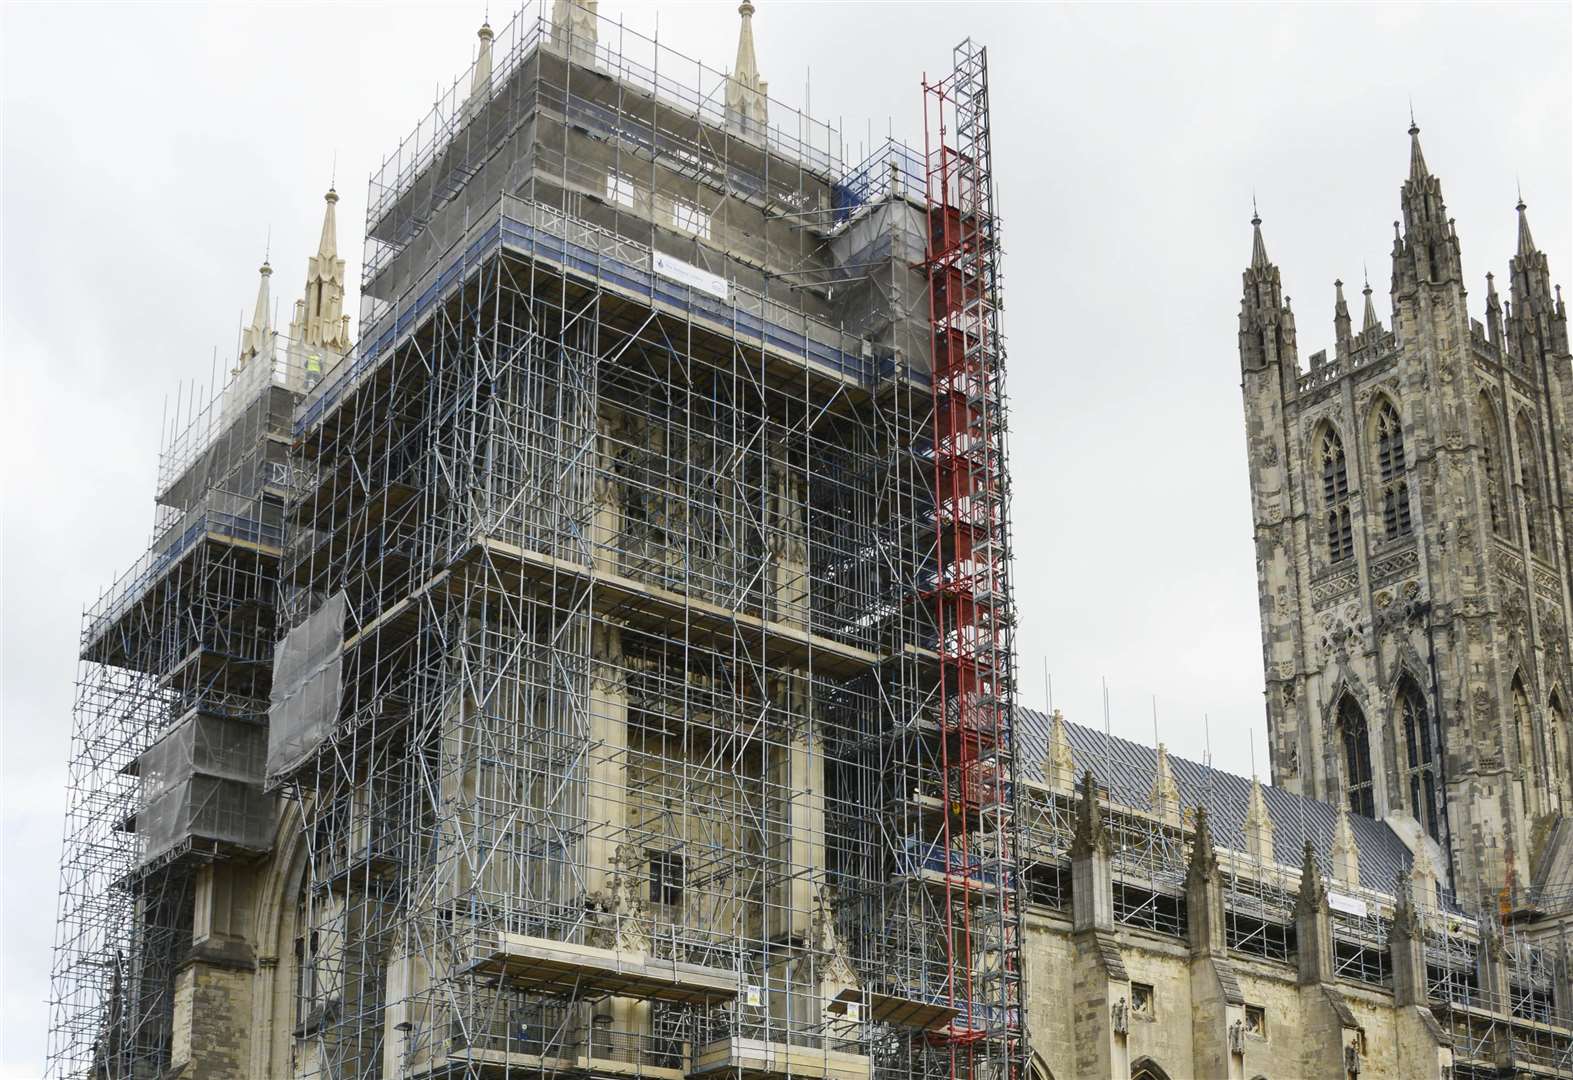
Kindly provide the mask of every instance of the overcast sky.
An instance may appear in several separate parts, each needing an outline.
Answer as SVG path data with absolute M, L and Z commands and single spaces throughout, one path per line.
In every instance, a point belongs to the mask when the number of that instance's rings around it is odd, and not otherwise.
M 1086 7 L 760 2 L 755 22 L 760 65 L 776 97 L 799 106 L 810 70 L 814 111 L 852 132 L 891 130 L 921 145 L 920 75 L 948 70 L 951 45 L 968 34 L 989 47 L 997 176 L 1004 222 L 1023 701 L 1039 706 L 1046 658 L 1058 703 L 1074 721 L 1101 725 L 1100 678 L 1109 679 L 1114 732 L 1150 741 L 1154 694 L 1164 741 L 1184 756 L 1201 756 L 1206 714 L 1216 763 L 1249 772 L 1252 740 L 1264 775 L 1260 652 L 1236 345 L 1240 273 L 1249 257 L 1251 192 L 1258 194 L 1267 245 L 1294 300 L 1304 357 L 1330 343 L 1333 278 L 1357 284 L 1366 263 L 1386 322 L 1390 239 L 1406 164 L 1410 99 L 1460 237 L 1474 314 L 1481 316 L 1486 270 L 1502 276 L 1514 244 L 1516 177 L 1556 280 L 1572 281 L 1569 5 Z M 208 382 L 215 347 L 227 365 L 271 227 L 275 293 L 284 312 L 300 293 L 336 154 L 342 248 L 356 280 L 366 177 L 471 58 L 482 2 L 447 5 L 4 5 L 3 399 L 4 993 L 3 1078 L 39 1075 L 80 612 L 144 550 L 149 535 L 161 405 L 181 382 Z M 661 41 L 721 68 L 735 55 L 735 4 L 661 3 Z M 656 4 L 602 2 L 602 14 L 654 30 Z

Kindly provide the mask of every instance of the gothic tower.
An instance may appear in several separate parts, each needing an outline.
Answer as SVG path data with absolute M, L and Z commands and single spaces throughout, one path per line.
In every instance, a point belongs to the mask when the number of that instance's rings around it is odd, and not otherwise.
M 1566 308 L 1532 239 L 1521 199 L 1518 251 L 1511 261 L 1511 301 L 1503 304 L 1488 273 L 1484 323 L 1469 316 L 1457 233 L 1412 125 L 1409 167 L 1392 249 L 1391 326 L 1382 326 L 1366 283 L 1361 329 L 1355 333 L 1340 281 L 1335 283 L 1334 344 L 1299 364 L 1293 315 L 1256 218 L 1240 316 L 1240 351 L 1259 584 L 1268 725 L 1275 783 L 1389 821 L 1419 844 L 1432 838 L 1456 892 L 1472 900 L 1490 894 L 1518 900 L 1551 858 L 1566 858 L 1559 825 L 1573 806 L 1573 741 L 1567 728 L 1573 678 L 1569 668 L 1570 534 L 1565 518 L 1573 466 Z

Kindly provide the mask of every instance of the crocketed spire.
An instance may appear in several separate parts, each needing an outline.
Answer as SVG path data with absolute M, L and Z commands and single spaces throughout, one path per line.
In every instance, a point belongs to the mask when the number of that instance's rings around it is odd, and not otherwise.
M 318 252 L 308 258 L 308 269 L 303 299 L 297 301 L 290 331 L 291 346 L 300 354 L 295 361 L 300 367 L 308 384 L 316 382 L 350 349 L 349 318 L 343 311 L 345 295 L 345 260 L 338 257 L 336 235 L 336 206 L 339 196 L 331 186 L 325 196 L 325 208 Z
M 477 55 L 472 74 L 472 84 L 470 92 L 470 101 L 475 102 L 483 101 L 489 94 L 493 67 L 493 46 L 494 34 L 488 20 L 484 21 L 478 32 L 478 44 Z
M 1411 125 L 1408 130 L 1411 140 L 1410 170 L 1409 179 L 1417 183 L 1422 182 L 1430 176 L 1423 154 L 1418 136 L 1420 129 L 1411 116 Z
M 738 9 L 741 18 L 735 67 L 726 87 L 726 117 L 728 126 L 746 134 L 763 134 L 767 125 L 767 82 L 760 78 L 756 56 L 752 22 L 755 6 L 750 0 L 743 0 Z
M 258 356 L 271 355 L 273 333 L 271 323 L 270 279 L 272 272 L 271 264 L 266 259 L 259 269 L 259 283 L 252 323 L 243 332 L 241 349 L 236 370 L 244 367 Z
M 1262 221 L 1256 211 L 1253 199 L 1253 215 L 1251 222 L 1253 229 L 1253 245 L 1251 263 L 1251 267 L 1259 269 L 1269 267 L 1271 263 L 1267 254 L 1261 228 Z
M 1377 316 L 1372 299 L 1373 292 L 1367 275 L 1362 292 L 1364 299 L 1364 310 L 1362 332 L 1367 332 L 1380 327 L 1380 322 Z
M 1527 207 L 1520 192 L 1516 208 L 1518 215 L 1518 235 L 1517 254 L 1521 256 L 1533 256 L 1537 251 L 1530 229 L 1526 212 Z
M 1339 279 L 1334 281 L 1335 291 L 1335 308 L 1334 312 L 1335 338 L 1340 356 L 1349 349 L 1351 341 L 1351 320 L 1347 304 L 1343 292 L 1343 281 Z

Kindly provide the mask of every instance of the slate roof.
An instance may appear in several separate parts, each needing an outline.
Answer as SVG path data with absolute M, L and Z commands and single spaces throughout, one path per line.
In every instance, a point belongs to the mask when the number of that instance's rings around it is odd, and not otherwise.
M 1147 808 L 1157 763 L 1155 748 L 1066 721 L 1065 728 L 1078 775 L 1089 767 L 1115 803 Z M 1185 806 L 1205 805 L 1217 843 L 1223 847 L 1246 851 L 1244 828 L 1252 780 L 1169 754 L 1170 769 Z M 1325 875 L 1331 865 L 1330 849 L 1337 816 L 1334 806 L 1265 784 L 1262 791 L 1274 826 L 1274 861 L 1298 871 L 1305 836 L 1308 832 Z M 1350 813 L 1349 820 L 1359 853 L 1361 886 L 1385 892 L 1394 892 L 1394 883 L 1413 859 L 1403 840 L 1385 823 Z M 1043 781 L 1050 728 L 1050 717 L 1036 710 L 1017 708 L 1017 769 L 1028 778 Z

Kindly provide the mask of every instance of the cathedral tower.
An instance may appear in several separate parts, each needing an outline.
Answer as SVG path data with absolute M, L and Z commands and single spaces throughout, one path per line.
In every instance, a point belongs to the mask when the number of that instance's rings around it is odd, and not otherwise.
M 1300 369 L 1293 314 L 1256 218 L 1240 313 L 1240 350 L 1259 583 L 1268 724 L 1275 782 L 1393 824 L 1416 840 L 1434 839 L 1455 890 L 1471 899 L 1529 885 L 1558 849 L 1558 825 L 1573 806 L 1573 741 L 1568 730 L 1570 585 L 1567 507 L 1573 444 L 1569 423 L 1570 366 L 1564 304 L 1532 239 L 1521 199 L 1518 249 L 1511 261 L 1511 301 L 1503 304 L 1488 273 L 1484 323 L 1470 317 L 1457 233 L 1412 125 L 1409 165 L 1392 247 L 1391 326 L 1381 325 L 1366 283 L 1363 327 L 1355 333 L 1340 282 L 1335 284 L 1334 349 L 1315 352 Z

